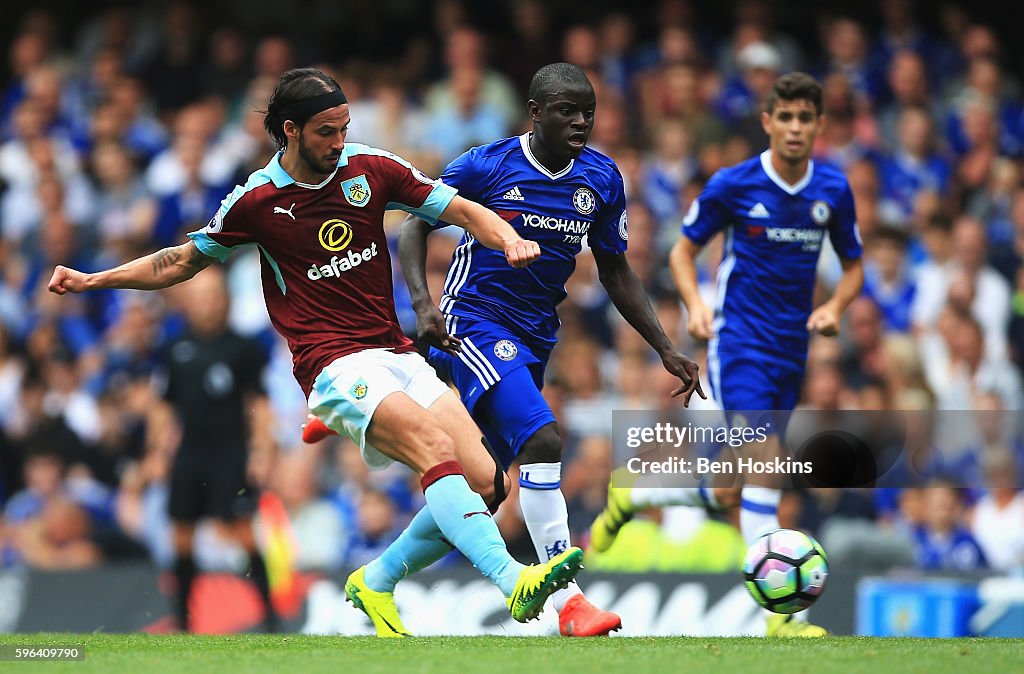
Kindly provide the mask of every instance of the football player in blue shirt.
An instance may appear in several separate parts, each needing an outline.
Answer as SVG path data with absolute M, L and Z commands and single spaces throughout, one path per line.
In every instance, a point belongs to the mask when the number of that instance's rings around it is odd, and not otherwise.
M 695 339 L 708 340 L 708 369 L 712 392 L 732 422 L 745 423 L 729 412 L 792 411 L 800 397 L 810 331 L 829 336 L 838 334 L 842 312 L 859 293 L 863 284 L 862 245 L 857 228 L 853 197 L 844 175 L 836 168 L 810 160 L 813 144 L 824 123 L 821 86 L 804 73 L 790 73 L 776 80 L 761 123 L 770 140 L 768 151 L 714 174 L 683 220 L 682 236 L 669 255 L 672 274 L 688 313 L 688 331 Z M 623 524 L 644 506 L 689 503 L 691 489 L 609 489 L 609 504 L 593 524 L 591 546 L 606 550 Z M 740 506 L 741 531 L 748 544 L 766 532 L 779 528 L 777 510 L 781 494 L 779 476 L 760 475 L 749 477 L 750 485 L 742 487 Z M 719 232 L 725 233 L 724 254 L 718 270 L 715 307 L 708 307 L 699 294 L 695 259 L 704 245 Z M 832 297 L 817 308 L 812 306 L 819 252 L 826 235 L 841 259 L 843 273 Z M 780 615 L 769 617 L 768 634 L 783 636 L 821 636 L 824 629 Z M 747 446 L 748 456 L 759 461 L 779 454 L 779 437 L 772 432 L 767 443 Z M 784 431 L 784 415 L 772 426 L 776 432 Z
M 399 241 L 400 257 L 416 311 L 419 337 L 431 345 L 430 360 L 451 378 L 503 468 L 518 459 L 520 466 L 520 500 L 524 519 L 540 559 L 548 559 L 570 546 L 566 501 L 560 490 L 562 442 L 554 416 L 541 393 L 544 371 L 560 325 L 555 308 L 566 296 L 565 287 L 585 238 L 593 253 L 601 280 L 616 308 L 659 354 L 666 370 L 682 381 L 672 395 L 681 396 L 685 406 L 695 391 L 702 397 L 697 364 L 675 350 L 655 316 L 644 289 L 625 259 L 628 234 L 622 177 L 611 159 L 587 147 L 596 108 L 595 92 L 585 73 L 575 65 L 555 62 L 538 70 L 530 84 L 528 108 L 534 131 L 469 150 L 450 164 L 440 180 L 486 205 L 541 245 L 542 256 L 527 273 L 505 274 L 494 257 L 471 236 L 464 236 L 454 255 L 440 308 L 434 305 L 427 286 L 425 268 L 427 237 L 434 227 L 414 218 L 404 222 Z M 420 531 L 415 522 L 381 558 L 366 566 L 365 581 L 371 590 L 390 593 L 400 578 L 435 561 L 452 549 L 434 531 Z M 563 636 L 603 636 L 622 625 L 618 615 L 596 608 L 575 584 L 552 595 Z

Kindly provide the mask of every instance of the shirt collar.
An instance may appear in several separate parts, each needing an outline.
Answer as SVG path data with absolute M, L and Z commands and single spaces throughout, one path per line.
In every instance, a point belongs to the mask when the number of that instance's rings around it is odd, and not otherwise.
M 298 184 L 309 187 L 317 187 L 299 183 L 281 166 L 280 161 L 284 151 L 280 149 L 271 159 L 264 169 L 265 172 L 277 188 L 282 188 L 292 184 Z M 347 166 L 349 158 L 349 145 L 347 144 L 342 152 L 337 165 L 340 168 Z M 333 172 L 321 185 L 331 180 L 335 175 Z

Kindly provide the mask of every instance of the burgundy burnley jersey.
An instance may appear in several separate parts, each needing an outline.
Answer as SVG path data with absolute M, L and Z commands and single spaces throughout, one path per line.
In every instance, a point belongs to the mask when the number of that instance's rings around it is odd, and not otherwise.
M 206 228 L 188 235 L 203 253 L 222 261 L 238 246 L 254 243 L 260 249 L 263 291 L 270 318 L 293 352 L 294 375 L 308 397 L 317 374 L 336 358 L 371 348 L 389 348 L 398 353 L 414 351 L 412 343 L 401 331 L 394 307 L 391 260 L 383 227 L 384 210 L 402 209 L 433 224 L 457 193 L 453 188 L 431 179 L 395 155 L 360 144 L 346 143 L 337 171 L 319 185 L 298 184 L 280 165 L 280 153 L 228 196 Z

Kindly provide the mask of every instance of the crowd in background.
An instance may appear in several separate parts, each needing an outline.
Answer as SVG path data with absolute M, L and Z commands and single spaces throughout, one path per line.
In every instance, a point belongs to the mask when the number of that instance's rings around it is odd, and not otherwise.
M 736 0 L 717 29 L 704 22 L 696 1 L 669 0 L 573 15 L 568 3 L 507 0 L 482 22 L 471 3 L 306 3 L 310 32 L 256 30 L 248 18 L 178 0 L 159 4 L 105 4 L 70 26 L 55 12 L 22 12 L 6 45 L 0 107 L 0 567 L 74 568 L 134 558 L 170 563 L 166 478 L 180 438 L 175 419 L 152 382 L 159 377 L 161 345 L 183 330 L 183 293 L 114 291 L 61 298 L 47 293 L 46 283 L 55 263 L 95 271 L 175 243 L 208 221 L 225 195 L 274 153 L 260 113 L 282 71 L 313 62 L 338 77 L 351 103 L 350 140 L 389 149 L 433 176 L 468 147 L 528 130 L 525 102 L 530 75 L 542 64 L 565 59 L 586 69 L 597 91 L 598 107 L 591 145 L 618 162 L 628 197 L 629 262 L 645 285 L 671 340 L 703 363 L 704 345 L 691 342 L 665 261 L 688 206 L 711 174 L 765 149 L 759 114 L 776 75 L 795 69 L 808 70 L 823 82 L 828 120 L 814 156 L 844 168 L 854 194 L 866 260 L 866 289 L 845 314 L 842 337 L 812 339 L 802 406 L 821 409 L 948 411 L 981 410 L 1008 423 L 987 424 L 981 448 L 952 454 L 926 429 L 907 442 L 915 477 L 896 490 L 826 489 L 789 492 L 779 512 L 782 523 L 817 533 L 838 560 L 962 571 L 1024 567 L 1024 497 L 1019 490 L 1024 431 L 1011 423 L 1021 408 L 1024 351 L 1024 106 L 1017 65 L 994 27 L 976 21 L 966 3 L 879 2 L 863 15 L 821 12 L 807 20 L 814 32 L 799 36 L 779 30 L 781 2 Z M 278 450 L 276 459 L 252 467 L 253 481 L 278 493 L 292 518 L 302 569 L 355 568 L 382 551 L 423 502 L 415 481 L 401 466 L 370 474 L 352 443 L 337 439 L 306 447 L 298 439 L 306 411 L 285 346 L 272 330 L 263 305 L 255 250 L 227 263 L 232 329 L 261 340 L 270 362 L 263 376 L 273 423 L 255 425 Z M 612 458 L 611 410 L 671 408 L 673 382 L 648 346 L 610 307 L 589 254 L 582 253 L 560 312 L 563 324 L 545 390 L 567 442 L 562 481 L 573 531 L 581 537 L 604 504 Z M 606 569 L 727 570 L 737 568 L 743 544 L 729 525 L 700 511 L 666 509 L 627 527 L 623 543 L 594 565 Z M 210 525 L 200 528 L 196 555 L 204 568 L 238 568 L 246 559 Z M 513 494 L 497 520 L 520 558 L 533 555 Z M 438 293 L 458 237 L 434 235 L 428 265 L 431 288 Z M 414 4 L 427 20 L 389 35 L 390 17 Z M 711 297 L 720 248 L 712 245 L 701 260 L 703 286 Z M 404 327 L 414 333 L 415 323 L 396 263 L 396 298 Z M 821 293 L 828 293 L 840 267 L 827 250 L 820 267 Z M 401 215 L 385 222 L 393 236 Z

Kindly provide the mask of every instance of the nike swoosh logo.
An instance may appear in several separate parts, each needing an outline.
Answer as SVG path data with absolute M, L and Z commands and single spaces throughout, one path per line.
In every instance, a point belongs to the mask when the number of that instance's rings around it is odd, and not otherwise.
M 486 511 L 482 511 L 472 512 L 464 514 L 464 519 L 467 519 L 475 515 L 484 515 L 490 517 L 490 512 L 485 510 Z

